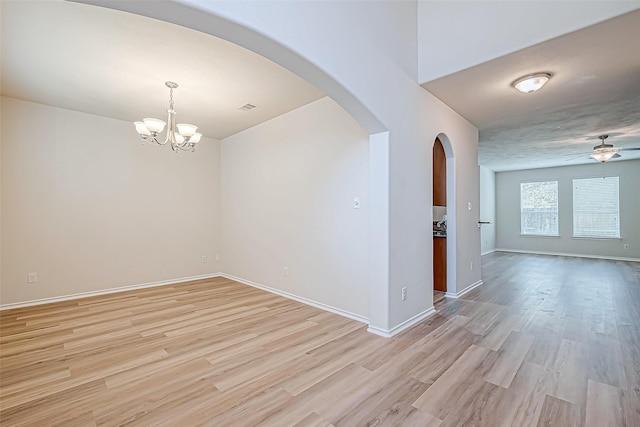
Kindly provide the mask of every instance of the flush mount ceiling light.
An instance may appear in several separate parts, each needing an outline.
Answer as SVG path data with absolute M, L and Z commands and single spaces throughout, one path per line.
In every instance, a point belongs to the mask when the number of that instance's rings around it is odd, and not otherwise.
M 140 135 L 143 141 L 152 146 L 159 146 L 164 145 L 170 142 L 171 147 L 176 153 L 178 150 L 189 151 L 195 151 L 196 145 L 200 140 L 202 135 L 196 132 L 197 126 L 189 124 L 176 124 L 175 119 L 176 111 L 174 110 L 173 93 L 173 89 L 177 88 L 179 84 L 168 81 L 164 83 L 170 90 L 169 109 L 167 110 L 168 116 L 167 122 L 152 118 L 144 118 L 142 122 L 134 122 L 137 131 Z M 162 142 L 157 139 L 158 134 L 162 132 L 168 122 L 167 133 L 165 138 Z
M 524 76 L 516 80 L 511 84 L 514 88 L 523 93 L 531 93 L 537 91 L 549 81 L 551 77 L 551 73 L 544 72 L 540 73 L 531 74 Z

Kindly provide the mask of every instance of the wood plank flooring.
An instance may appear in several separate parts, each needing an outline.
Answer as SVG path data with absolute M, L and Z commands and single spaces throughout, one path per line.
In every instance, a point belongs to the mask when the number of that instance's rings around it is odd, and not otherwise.
M 128 292 L 0 312 L 0 425 L 5 426 L 84 426 L 155 425 L 178 426 L 410 426 L 433 427 L 466 426 L 622 426 L 640 427 L 640 264 L 562 257 L 496 253 L 483 257 L 483 285 L 460 299 L 441 298 L 436 304 L 437 314 L 390 340 L 366 333 L 366 325 L 222 278 Z

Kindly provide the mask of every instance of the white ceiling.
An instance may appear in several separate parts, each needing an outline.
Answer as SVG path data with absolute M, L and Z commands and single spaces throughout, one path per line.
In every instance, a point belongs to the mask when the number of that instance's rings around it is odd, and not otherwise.
M 498 1 L 492 0 L 460 0 L 456 1 L 440 0 L 418 1 L 419 67 L 419 84 L 425 83 L 548 40 L 589 26 L 637 9 L 640 5 L 640 0 L 590 0 L 586 1 L 564 0 L 543 1 L 539 0 Z
M 589 152 L 598 142 L 595 137 L 600 134 L 611 134 L 608 142 L 620 147 L 640 147 L 640 9 L 626 14 L 426 83 L 424 87 L 478 127 L 480 131 L 479 164 L 498 171 L 568 165 L 595 162 L 586 155 L 566 161 L 577 154 Z M 519 76 L 547 70 L 554 75 L 550 82 L 538 92 L 531 94 L 520 94 L 509 85 Z M 618 161 L 640 157 L 640 151 L 626 151 Z
M 284 68 L 248 50 L 218 38 L 179 26 L 141 16 L 89 5 L 54 0 L 50 1 L 0 1 L 2 42 L 1 87 L 2 95 L 128 121 L 151 117 L 166 120 L 169 92 L 163 83 L 169 79 L 180 84 L 173 94 L 178 123 L 194 123 L 205 136 L 221 139 L 290 111 L 324 96 L 320 91 Z M 248 102 L 259 107 L 247 112 L 237 109 Z

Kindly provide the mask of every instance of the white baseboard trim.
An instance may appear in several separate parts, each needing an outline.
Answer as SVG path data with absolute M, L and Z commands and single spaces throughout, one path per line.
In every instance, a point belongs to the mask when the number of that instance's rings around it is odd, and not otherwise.
M 478 280 L 478 281 L 470 285 L 461 291 L 457 292 L 458 297 L 460 297 L 464 295 L 474 289 L 482 285 L 483 283 L 483 281 L 482 280 Z
M 535 251 L 515 249 L 503 249 L 501 248 L 494 251 L 501 252 L 518 253 L 531 254 L 544 255 L 559 256 L 574 257 L 596 259 L 601 259 L 617 261 L 640 262 L 640 258 L 617 257 L 604 255 L 577 254 L 573 253 L 552 252 L 542 251 Z
M 482 285 L 484 281 L 480 280 L 468 286 L 464 289 L 458 292 L 452 293 L 454 292 L 446 292 L 445 296 L 447 297 L 454 298 L 459 298 L 461 297 L 472 290 Z
M 428 309 L 420 313 L 405 321 L 391 329 L 387 330 L 370 325 L 367 330 L 369 332 L 386 338 L 390 338 L 411 327 L 435 313 L 435 309 L 433 306 Z
M 481 256 L 487 255 L 492 253 L 496 252 L 497 248 L 496 250 L 495 248 L 490 250 L 482 252 L 481 251 Z
M 201 275 L 147 283 L 120 287 L 101 290 L 85 292 L 55 297 L 51 297 L 23 302 L 4 304 L 0 304 L 0 311 L 8 309 L 19 308 L 44 304 L 78 299 L 128 291 L 132 290 L 156 287 L 204 279 L 219 277 L 222 273 L 215 273 L 211 274 Z
M 231 275 L 224 273 L 220 273 L 219 276 L 250 286 L 305 304 L 349 318 L 367 324 L 369 323 L 369 318 L 318 302 L 267 286 Z

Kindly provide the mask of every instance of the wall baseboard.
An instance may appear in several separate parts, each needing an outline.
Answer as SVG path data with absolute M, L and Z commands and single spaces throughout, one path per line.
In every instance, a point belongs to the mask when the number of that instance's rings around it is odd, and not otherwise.
M 369 318 L 318 302 L 283 291 L 251 281 L 224 273 L 220 273 L 219 276 L 250 286 L 305 304 L 349 318 L 367 324 L 369 323 Z
M 129 285 L 121 287 L 107 289 L 73 294 L 56 297 L 52 297 L 16 303 L 0 304 L 0 311 L 4 310 L 45 304 L 50 303 L 66 301 L 84 298 L 128 291 L 132 290 L 156 287 L 193 281 L 197 280 L 213 278 L 221 276 L 221 273 L 212 273 L 212 274 L 193 276 L 168 280 L 134 285 Z
M 194 276 L 113 288 L 103 290 L 86 292 L 34 300 L 16 303 L 0 304 L 0 311 L 4 310 L 86 298 L 89 297 L 105 295 L 133 290 L 176 284 L 198 280 L 222 277 L 250 286 L 308 305 L 363 323 L 369 324 L 369 318 L 334 307 L 251 281 L 224 273 L 219 272 L 205 275 Z M 435 313 L 435 308 L 431 307 L 390 329 L 384 329 L 369 325 L 366 331 L 386 338 L 392 337 L 411 327 Z M 455 299 L 479 285 L 483 282 L 479 281 L 460 292 L 452 295 Z M 448 292 L 447 296 L 451 296 Z
M 617 261 L 640 262 L 640 258 L 617 257 L 602 255 L 579 254 L 571 253 L 554 252 L 540 251 L 535 251 L 515 249 L 504 249 L 500 248 L 495 250 L 497 252 L 520 253 L 529 254 L 544 255 L 559 256 L 574 257 L 596 259 L 600 259 Z
M 428 309 L 418 314 L 396 326 L 390 329 L 384 329 L 373 326 L 370 325 L 367 330 L 369 332 L 383 337 L 388 338 L 392 337 L 411 327 L 435 313 L 435 309 L 433 306 Z
M 497 251 L 498 250 L 494 248 L 494 249 L 489 250 L 484 252 L 481 252 L 481 256 L 487 255 L 493 253 Z
M 452 293 L 454 292 L 446 292 L 445 296 L 448 297 L 452 298 L 456 298 L 456 299 L 461 297 L 472 290 L 482 285 L 484 281 L 480 280 L 468 286 L 464 289 L 458 292 Z

